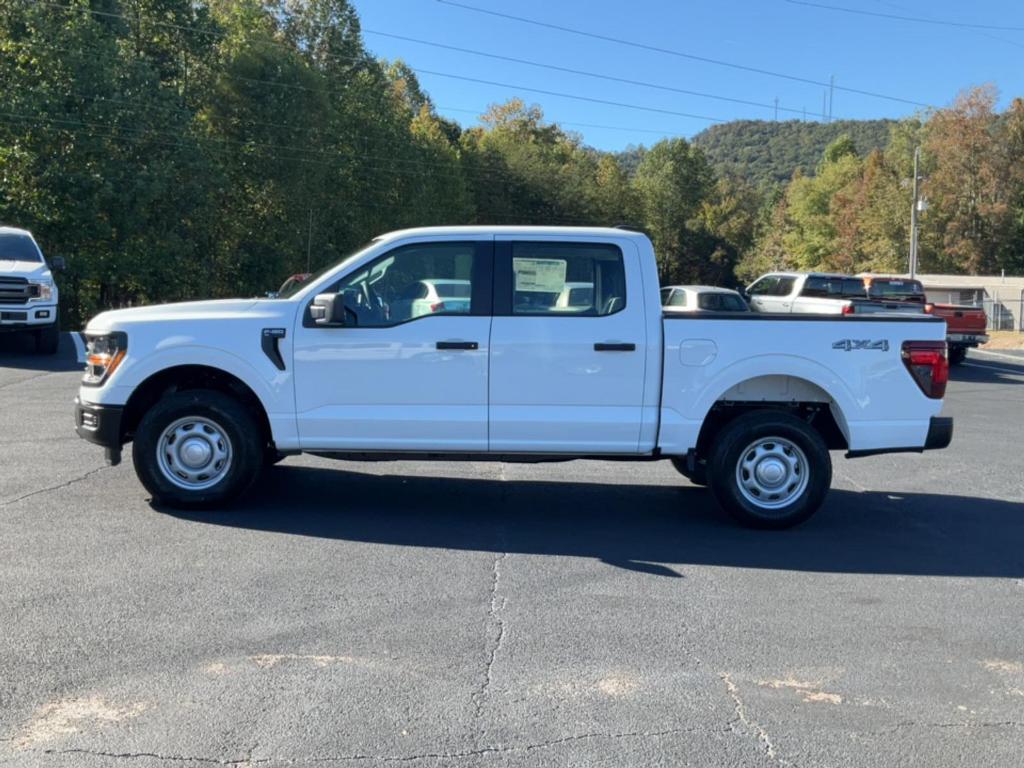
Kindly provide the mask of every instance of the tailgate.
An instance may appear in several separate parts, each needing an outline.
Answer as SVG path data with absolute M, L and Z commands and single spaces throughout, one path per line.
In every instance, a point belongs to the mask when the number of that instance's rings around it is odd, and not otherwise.
M 934 314 L 945 319 L 947 323 L 947 332 L 952 333 L 980 333 L 985 331 L 987 326 L 987 317 L 984 309 L 966 306 L 936 305 Z

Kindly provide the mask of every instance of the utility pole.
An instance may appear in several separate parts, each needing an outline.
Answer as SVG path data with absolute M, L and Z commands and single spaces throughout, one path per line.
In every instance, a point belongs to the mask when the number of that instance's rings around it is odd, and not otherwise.
M 775 97 L 774 102 L 774 119 L 777 123 L 778 119 L 778 107 L 779 101 L 778 97 Z
M 919 184 L 920 178 L 918 169 L 919 167 L 920 147 L 916 147 L 914 153 L 913 172 L 914 176 L 913 181 L 913 198 L 911 216 L 909 271 L 911 280 L 916 277 L 918 256 L 918 218 L 919 196 Z
M 311 246 L 313 222 L 313 211 L 311 207 L 309 210 L 309 220 L 307 242 L 307 260 L 306 271 L 307 273 L 311 272 Z
M 835 76 L 831 74 L 830 79 L 828 102 L 828 122 L 831 123 L 832 121 L 833 108 L 834 86 Z
M 826 122 L 827 93 L 827 91 L 823 91 L 822 116 L 822 122 Z

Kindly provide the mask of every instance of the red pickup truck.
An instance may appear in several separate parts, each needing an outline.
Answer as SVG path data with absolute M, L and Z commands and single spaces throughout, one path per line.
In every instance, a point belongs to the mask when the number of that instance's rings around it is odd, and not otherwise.
M 962 363 L 966 357 L 968 348 L 975 347 L 988 341 L 987 330 L 987 317 L 984 309 L 968 306 L 928 303 L 923 285 L 920 281 L 911 279 L 865 276 L 864 279 L 869 298 L 920 304 L 923 312 L 945 319 L 947 324 L 948 357 L 950 365 Z

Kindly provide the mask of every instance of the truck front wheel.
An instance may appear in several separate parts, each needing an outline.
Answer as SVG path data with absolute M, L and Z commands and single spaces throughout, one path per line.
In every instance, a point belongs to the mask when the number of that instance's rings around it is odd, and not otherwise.
M 59 344 L 59 326 L 57 322 L 34 331 L 36 348 L 38 353 L 49 355 L 56 354 Z
M 954 346 L 950 346 L 948 351 L 949 357 L 949 365 L 958 365 L 964 362 L 967 356 L 968 349 L 966 346 L 956 345 Z
M 262 466 L 264 449 L 260 428 L 246 408 L 235 399 L 218 391 L 197 389 L 178 392 L 164 397 L 148 410 L 136 429 L 133 447 L 133 461 L 138 477 L 157 502 L 179 508 L 208 508 L 228 503 L 243 494 L 255 480 Z
M 740 416 L 727 424 L 715 439 L 708 464 L 708 478 L 712 492 L 719 505 L 744 525 L 760 528 L 781 529 L 797 525 L 812 516 L 822 504 L 830 486 L 832 470 L 829 452 L 820 434 L 805 422 L 787 413 L 772 411 L 757 411 Z

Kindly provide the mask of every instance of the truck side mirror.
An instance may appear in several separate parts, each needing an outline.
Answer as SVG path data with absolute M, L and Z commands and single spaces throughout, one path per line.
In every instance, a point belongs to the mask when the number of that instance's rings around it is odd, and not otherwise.
M 343 294 L 337 293 L 324 293 L 316 296 L 310 306 L 310 314 L 313 321 L 318 327 L 342 327 L 346 325 L 346 312 Z
M 51 259 L 50 263 L 51 271 L 62 272 L 66 270 L 66 263 L 65 259 L 61 256 L 56 256 Z

